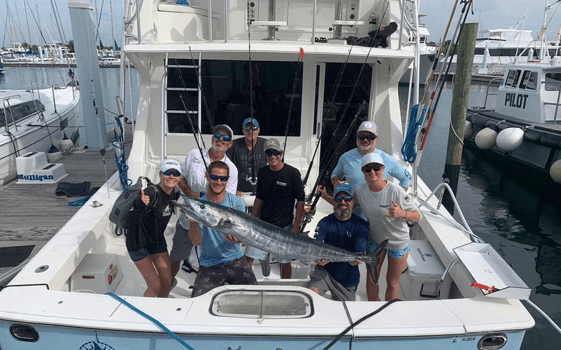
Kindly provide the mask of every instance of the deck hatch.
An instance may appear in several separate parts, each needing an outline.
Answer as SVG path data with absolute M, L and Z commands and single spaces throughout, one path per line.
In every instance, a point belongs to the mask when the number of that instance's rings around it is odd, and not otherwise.
M 217 295 L 213 298 L 211 310 L 212 314 L 218 316 L 230 317 L 253 318 L 258 319 L 263 318 L 267 319 L 304 318 L 309 317 L 312 313 L 312 300 L 306 295 L 302 293 L 293 291 L 275 291 L 265 290 L 261 291 L 249 290 L 235 290 L 223 292 Z

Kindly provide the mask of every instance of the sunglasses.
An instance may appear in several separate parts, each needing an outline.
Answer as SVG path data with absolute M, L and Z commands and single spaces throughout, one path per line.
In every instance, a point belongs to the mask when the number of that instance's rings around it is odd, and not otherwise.
M 380 171 L 382 169 L 382 165 L 379 164 L 375 165 L 367 165 L 361 168 L 364 173 L 369 173 L 373 170 L 376 172 Z
M 372 141 L 376 139 L 378 137 L 375 135 L 368 135 L 358 134 L 357 137 L 360 141 L 363 141 L 364 139 L 368 139 L 368 141 Z
M 174 170 L 176 171 L 169 170 L 165 170 L 167 171 L 162 172 L 163 175 L 168 176 L 172 175 L 176 177 L 180 177 L 181 175 L 180 171 Z
M 243 130 L 245 132 L 255 131 L 259 129 L 259 127 L 254 126 L 252 127 L 244 127 Z
M 221 138 L 223 139 L 223 141 L 227 142 L 231 140 L 231 138 L 230 136 L 226 134 L 222 134 L 218 132 L 217 132 L 213 135 L 217 140 Z
M 266 157 L 272 157 L 273 155 L 275 156 L 279 156 L 282 152 L 277 150 L 269 151 L 270 150 L 266 151 L 265 152 Z
M 335 202 L 339 203 L 343 200 L 348 203 L 353 200 L 353 197 L 351 196 L 345 196 L 343 197 L 339 196 L 334 198 Z
M 210 174 L 209 176 L 212 181 L 217 181 L 219 180 L 223 182 L 227 182 L 229 178 L 229 176 L 219 176 L 214 174 Z

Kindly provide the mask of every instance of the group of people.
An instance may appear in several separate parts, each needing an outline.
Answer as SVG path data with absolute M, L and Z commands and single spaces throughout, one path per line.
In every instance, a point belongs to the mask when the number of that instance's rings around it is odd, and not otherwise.
M 247 245 L 244 252 L 238 240 L 195 222 L 180 213 L 176 226 L 172 249 L 169 255 L 163 233 L 175 209 L 171 201 L 179 198 L 176 186 L 187 196 L 201 199 L 242 211 L 246 210 L 242 197 L 245 191 L 256 194 L 250 214 L 285 230 L 299 233 L 304 212 L 304 188 L 299 170 L 284 162 L 284 150 L 276 138 L 266 139 L 259 137 L 260 127 L 256 118 L 246 118 L 241 125 L 245 137 L 234 140 L 231 128 L 225 124 L 214 126 L 211 147 L 207 149 L 194 149 L 187 154 L 183 166 L 174 160 L 165 160 L 160 167 L 158 190 L 146 189 L 135 203 L 129 216 L 133 224 L 142 224 L 152 238 L 139 243 L 137 238 L 127 236 L 127 250 L 147 283 L 146 296 L 168 297 L 183 261 L 188 261 L 193 246 L 200 247 L 199 267 L 191 296 L 196 297 L 224 284 L 258 284 L 252 269 L 253 259 L 267 260 L 269 253 Z M 393 157 L 375 148 L 378 136 L 375 123 L 362 122 L 357 132 L 357 148 L 343 154 L 332 175 L 333 196 L 328 195 L 324 187 L 318 188 L 318 193 L 333 206 L 333 213 L 322 219 L 316 227 L 316 239 L 353 252 L 366 253 L 376 250 L 377 244 L 386 239 L 390 240 L 379 259 L 378 276 L 386 254 L 388 261 L 386 300 L 397 299 L 399 279 L 405 265 L 409 249 L 409 223 L 419 221 L 420 213 L 413 203 L 408 200 L 406 192 L 411 183 L 411 175 Z M 319 259 L 307 285 L 312 290 L 321 295 L 329 291 L 334 300 L 354 300 L 359 278 L 358 260 L 353 262 L 333 262 Z M 275 256 L 281 267 L 281 278 L 291 278 L 291 258 L 287 256 Z M 378 286 L 369 274 L 367 278 L 367 294 L 369 300 L 380 300 Z M 388 174 L 400 181 L 400 187 L 384 179 Z M 151 204 L 157 196 L 156 206 Z

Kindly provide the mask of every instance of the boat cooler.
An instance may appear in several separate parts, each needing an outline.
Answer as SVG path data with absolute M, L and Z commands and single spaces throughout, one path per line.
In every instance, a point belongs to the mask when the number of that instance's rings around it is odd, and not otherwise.
M 400 292 L 406 300 L 415 300 L 432 299 L 436 298 L 435 289 L 445 270 L 445 268 L 433 248 L 428 241 L 416 240 L 410 240 L 411 248 L 407 260 L 407 268 L 400 279 Z M 440 291 L 440 298 L 444 299 L 448 297 L 451 284 L 451 277 L 446 277 Z
M 71 276 L 71 280 L 70 287 L 71 291 L 80 292 L 94 292 L 100 294 L 108 292 L 114 292 L 117 286 L 123 277 L 123 273 L 119 266 L 117 254 L 87 254 Z

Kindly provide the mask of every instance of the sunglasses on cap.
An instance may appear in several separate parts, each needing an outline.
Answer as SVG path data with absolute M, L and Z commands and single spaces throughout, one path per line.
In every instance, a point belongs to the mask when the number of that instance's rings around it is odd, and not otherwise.
M 268 150 L 264 152 L 267 157 L 272 157 L 274 154 L 274 156 L 278 156 L 283 152 L 276 150 Z
M 213 135 L 217 140 L 221 138 L 225 141 L 227 142 L 231 140 L 231 137 L 229 135 L 225 134 L 221 134 L 220 132 L 217 132 Z
M 259 127 L 253 126 L 245 126 L 247 127 L 243 127 L 243 131 L 246 132 L 255 131 L 259 129 Z
M 368 139 L 368 141 L 372 141 L 376 139 L 378 137 L 375 135 L 368 135 L 358 134 L 357 137 L 360 141 L 363 141 L 364 139 Z
M 230 176 L 219 176 L 214 174 L 210 174 L 209 176 L 212 181 L 216 181 L 220 180 L 220 181 L 224 182 L 228 181 L 229 177 Z
M 168 176 L 172 175 L 176 177 L 180 177 L 181 175 L 180 171 L 174 170 L 175 171 L 169 170 L 165 170 L 167 171 L 162 172 L 163 175 Z
M 343 200 L 348 203 L 353 200 L 353 197 L 351 196 L 338 196 L 334 198 L 335 202 L 339 203 Z
M 383 166 L 379 164 L 374 164 L 376 165 L 364 165 L 366 166 L 362 167 L 362 171 L 365 173 L 370 173 L 373 169 L 376 173 L 377 172 L 381 170 Z

